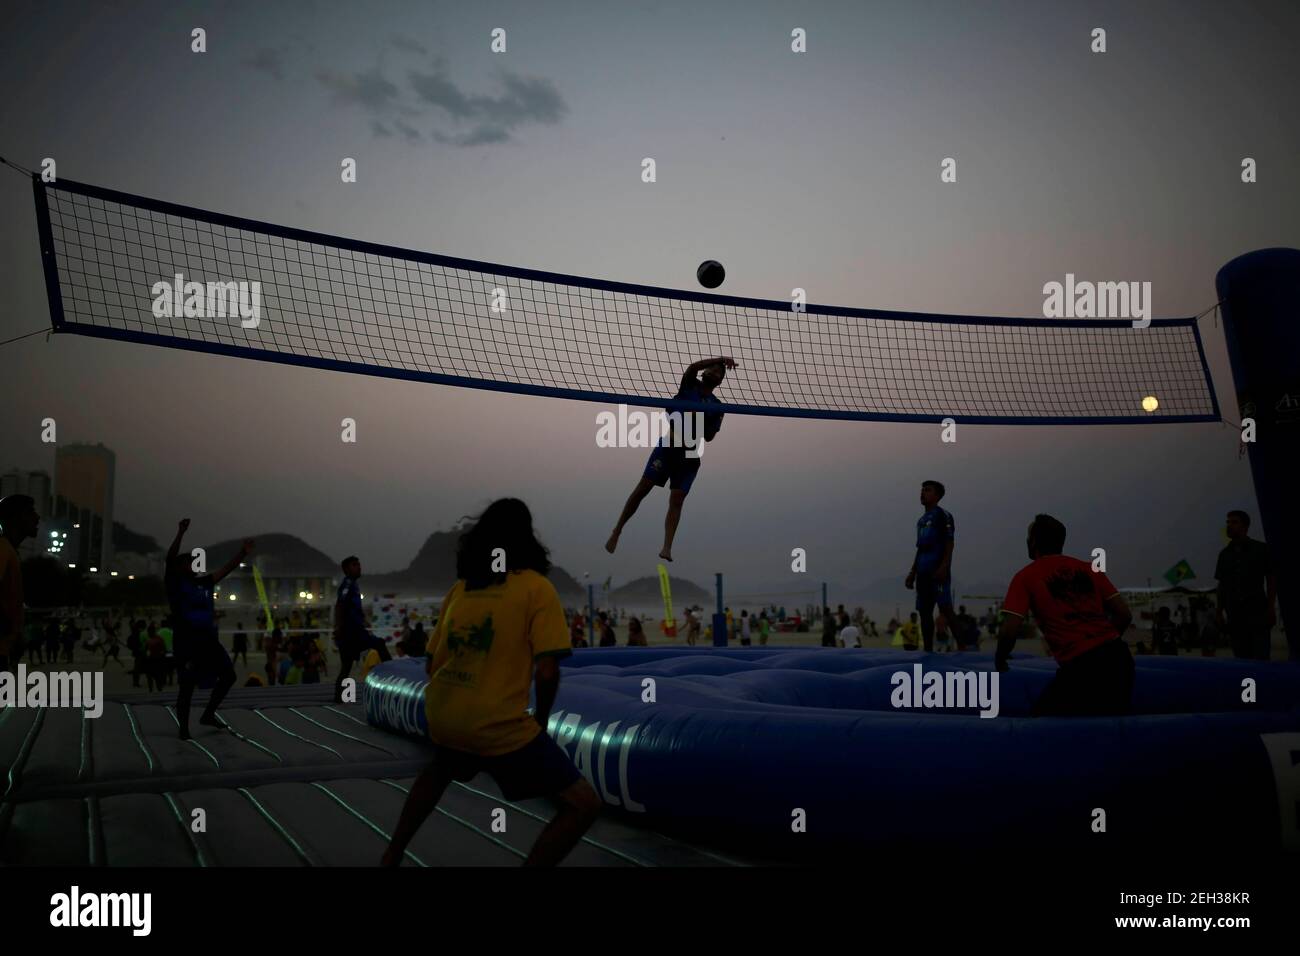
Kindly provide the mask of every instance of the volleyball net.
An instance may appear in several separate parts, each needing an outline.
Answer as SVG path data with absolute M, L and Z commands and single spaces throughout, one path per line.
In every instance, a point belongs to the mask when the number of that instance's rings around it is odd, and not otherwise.
M 703 406 L 673 399 L 684 368 L 699 359 L 728 354 L 740 364 L 716 392 L 726 412 L 835 419 L 1021 424 L 1156 423 L 1219 421 L 1219 409 L 1195 318 L 1162 319 L 1137 329 L 1127 320 L 1047 320 L 925 314 L 811 305 L 797 312 L 786 302 L 682 291 L 563 275 L 410 251 L 234 217 L 69 181 L 46 184 L 33 177 L 39 232 L 53 327 L 63 332 L 338 371 L 537 395 L 689 410 Z

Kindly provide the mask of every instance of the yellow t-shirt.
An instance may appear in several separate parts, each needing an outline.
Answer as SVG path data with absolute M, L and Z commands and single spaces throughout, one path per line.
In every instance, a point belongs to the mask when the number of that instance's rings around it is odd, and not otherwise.
M 463 580 L 456 583 L 444 600 L 436 627 L 429 641 L 431 679 L 426 691 L 426 714 L 431 738 L 439 745 L 488 756 L 508 753 L 529 744 L 542 729 L 526 711 L 535 660 L 546 655 L 567 656 L 572 650 L 562 605 L 550 580 L 533 570 L 510 572 L 503 584 L 467 591 Z
M 23 625 L 23 598 L 20 559 L 12 544 L 7 538 L 0 536 L 0 654 L 8 655 L 20 639 Z

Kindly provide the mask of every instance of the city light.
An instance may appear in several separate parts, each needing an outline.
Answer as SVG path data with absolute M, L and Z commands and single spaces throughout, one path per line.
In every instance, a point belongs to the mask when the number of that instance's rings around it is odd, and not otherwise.
M 78 523 L 74 523 L 74 526 L 73 524 L 74 529 L 78 529 L 80 528 L 80 524 Z M 64 536 L 66 537 L 66 533 Z
M 111 571 L 110 574 L 112 576 L 118 576 L 118 572 L 116 571 Z
M 229 599 L 231 601 L 235 601 L 238 597 L 234 594 L 230 594 Z
M 131 575 L 128 575 L 128 580 L 134 580 L 135 576 L 133 574 L 129 574 Z
M 70 569 L 74 569 L 76 568 L 76 564 L 75 563 L 71 563 L 67 565 Z
M 95 567 L 90 567 L 89 570 L 92 573 L 97 573 L 98 569 Z
M 51 531 L 50 534 L 51 537 L 57 539 L 59 536 L 59 532 L 55 531 Z

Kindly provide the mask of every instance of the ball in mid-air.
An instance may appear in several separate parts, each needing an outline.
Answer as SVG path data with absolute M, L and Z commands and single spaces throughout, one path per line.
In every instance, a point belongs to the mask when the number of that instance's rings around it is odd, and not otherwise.
M 1142 400 L 1142 407 L 1147 413 L 1154 412 L 1159 406 L 1158 400 L 1155 396 L 1147 395 Z
M 715 260 L 706 260 L 700 264 L 697 270 L 697 278 L 701 285 L 707 288 L 712 289 L 719 287 L 725 278 L 725 271 L 721 263 Z

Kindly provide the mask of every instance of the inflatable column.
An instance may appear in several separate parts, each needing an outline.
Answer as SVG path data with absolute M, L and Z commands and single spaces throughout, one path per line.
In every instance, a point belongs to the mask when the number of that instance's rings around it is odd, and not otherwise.
M 1224 329 L 1241 418 L 1252 417 L 1257 425 L 1256 440 L 1247 444 L 1259 509 L 1260 529 L 1253 536 L 1268 540 L 1279 592 L 1280 615 L 1286 627 L 1290 659 L 1300 660 L 1300 505 L 1295 488 L 1296 466 L 1300 453 L 1300 249 L 1273 248 L 1246 253 L 1223 266 L 1215 280 L 1224 322 Z

